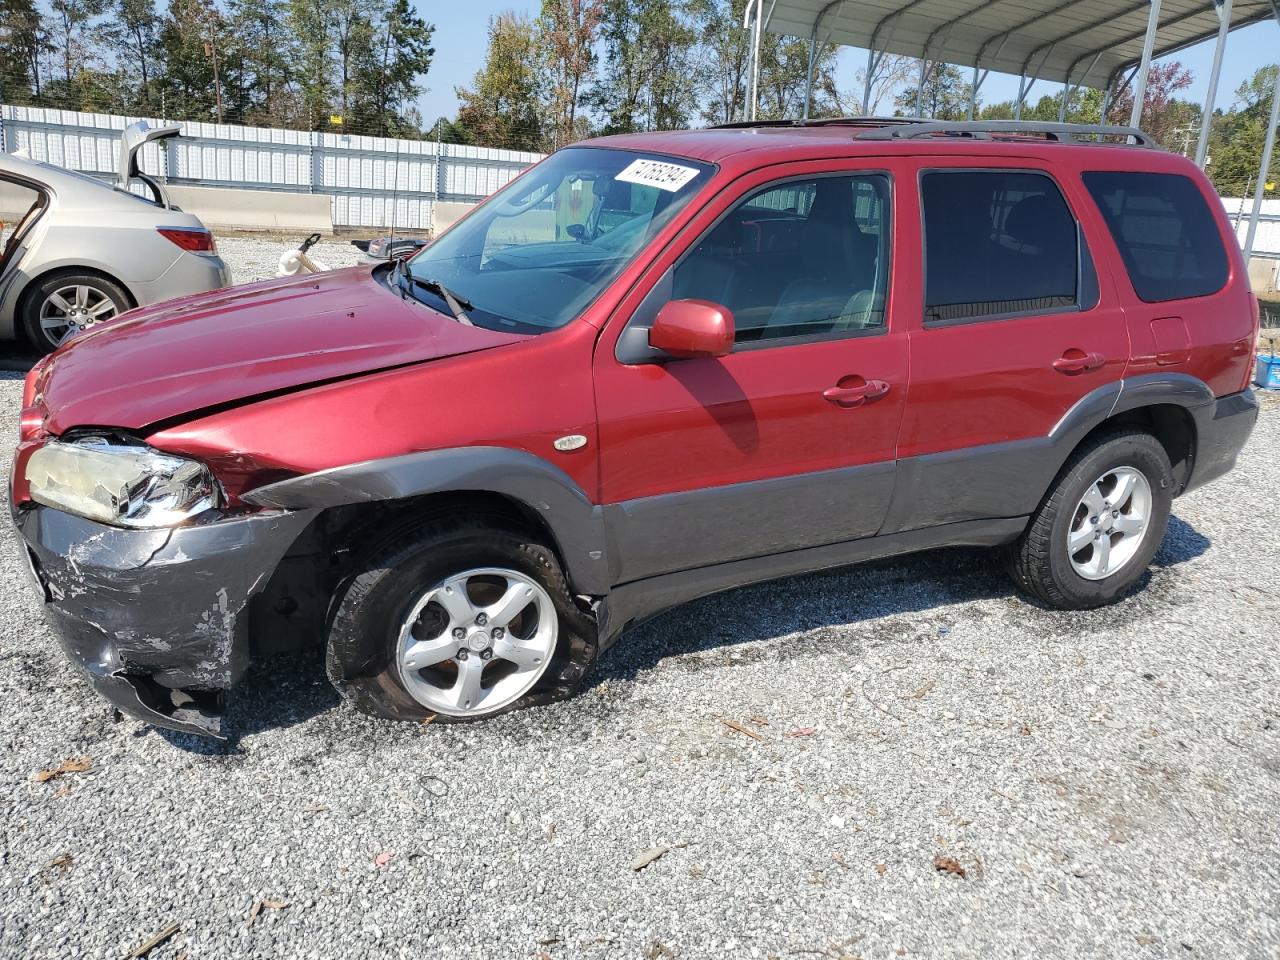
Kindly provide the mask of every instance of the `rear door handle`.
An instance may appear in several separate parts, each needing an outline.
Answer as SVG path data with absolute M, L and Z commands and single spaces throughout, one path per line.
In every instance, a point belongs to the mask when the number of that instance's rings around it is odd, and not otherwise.
M 876 400 L 886 395 L 890 390 L 890 386 L 887 382 L 880 380 L 870 380 L 846 386 L 836 386 L 830 387 L 823 391 L 824 399 L 838 406 L 849 408 L 859 406 L 867 402 Z M 846 379 L 850 380 L 859 378 L 842 378 L 842 382 Z
M 1091 371 L 1102 367 L 1106 362 L 1105 356 L 1097 352 L 1086 352 L 1073 348 L 1066 351 L 1062 356 L 1054 361 L 1052 365 L 1055 370 L 1065 374 L 1074 374 Z

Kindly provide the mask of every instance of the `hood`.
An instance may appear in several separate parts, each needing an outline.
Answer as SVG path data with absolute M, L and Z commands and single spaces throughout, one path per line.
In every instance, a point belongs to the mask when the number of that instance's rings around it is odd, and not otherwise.
M 45 360 L 36 375 L 33 391 L 47 412 L 46 428 L 55 435 L 75 426 L 109 426 L 137 430 L 156 423 L 259 396 L 516 342 L 528 337 L 471 327 L 411 300 L 405 301 L 374 278 L 368 266 L 295 278 L 275 280 L 193 296 L 134 311 L 76 337 Z

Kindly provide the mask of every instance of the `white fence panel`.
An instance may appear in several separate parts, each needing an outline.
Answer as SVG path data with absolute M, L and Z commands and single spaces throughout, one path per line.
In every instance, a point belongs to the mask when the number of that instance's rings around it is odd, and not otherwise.
M 492 193 L 541 158 L 539 154 L 419 141 L 189 121 L 181 124 L 184 137 L 164 148 L 150 143 L 144 149 L 140 160 L 143 171 L 172 183 L 320 193 L 331 197 L 334 226 L 429 228 L 433 204 L 438 200 L 475 202 Z M 117 169 L 120 131 L 139 118 L 28 107 L 0 106 L 0 150 L 28 152 L 34 159 L 107 178 Z M 171 122 L 145 117 L 153 126 Z

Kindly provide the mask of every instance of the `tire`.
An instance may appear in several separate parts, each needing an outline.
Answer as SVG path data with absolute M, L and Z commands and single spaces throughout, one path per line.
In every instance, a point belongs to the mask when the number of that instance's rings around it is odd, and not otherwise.
M 1051 607 L 1064 610 L 1090 609 L 1109 604 L 1121 598 L 1143 576 L 1166 531 L 1175 485 L 1167 453 L 1159 441 L 1143 431 L 1123 431 L 1100 436 L 1079 449 L 1065 465 L 1021 536 L 1010 549 L 1009 565 L 1012 578 L 1021 590 Z M 1130 530 L 1136 529 L 1142 512 L 1146 520 L 1136 543 L 1129 542 Z M 1126 485 L 1133 492 L 1124 500 Z M 1148 497 L 1142 499 L 1144 481 Z
M 594 621 L 576 606 L 554 551 L 528 534 L 469 519 L 438 519 L 398 535 L 358 564 L 357 571 L 340 585 L 331 606 L 326 653 L 327 674 L 342 695 L 363 712 L 388 719 L 418 722 L 434 715 L 441 722 L 466 722 L 567 698 L 576 692 L 594 664 L 598 644 Z M 476 654 L 473 644 L 501 631 L 452 614 L 434 598 L 447 602 L 443 585 L 470 571 L 467 589 L 479 599 L 471 607 L 497 610 L 492 597 L 523 583 L 536 598 L 505 627 L 511 632 L 502 640 L 489 640 L 491 649 Z M 430 699 L 462 684 L 462 671 L 477 668 L 492 685 L 480 692 L 489 703 L 443 704 Z M 456 629 L 464 629 L 467 639 L 456 644 L 459 650 L 446 656 L 434 649 L 426 670 L 414 671 L 404 665 L 404 643 L 446 645 Z M 529 623 L 530 647 L 546 642 L 545 664 L 520 666 L 501 657 L 506 648 L 527 652 L 521 637 Z M 525 689 L 519 690 L 534 672 L 538 677 Z M 554 637 L 543 635 L 554 619 Z M 504 684 L 519 692 L 512 698 Z M 412 621 L 411 636 L 404 632 Z
M 119 284 L 101 275 L 73 271 L 54 274 L 39 281 L 30 288 L 24 297 L 21 322 L 28 341 L 42 353 L 51 352 L 76 333 L 90 325 L 110 319 L 132 308 L 129 295 Z

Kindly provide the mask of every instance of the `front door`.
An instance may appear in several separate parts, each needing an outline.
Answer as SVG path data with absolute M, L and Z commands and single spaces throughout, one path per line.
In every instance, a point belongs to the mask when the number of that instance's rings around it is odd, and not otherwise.
M 896 438 L 907 387 L 907 336 L 895 309 L 891 291 L 893 183 L 889 170 L 853 171 L 808 163 L 787 177 L 778 169 L 743 179 L 710 204 L 625 301 L 597 347 L 595 366 L 600 446 L 601 491 L 616 549 L 618 583 L 723 562 L 870 536 L 878 531 L 893 493 Z M 736 347 L 723 358 L 633 362 L 618 335 L 629 320 L 633 334 L 668 299 L 704 299 L 726 306 L 735 317 Z

